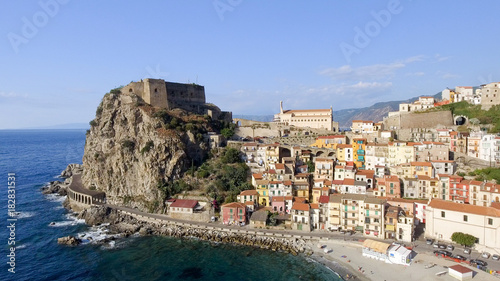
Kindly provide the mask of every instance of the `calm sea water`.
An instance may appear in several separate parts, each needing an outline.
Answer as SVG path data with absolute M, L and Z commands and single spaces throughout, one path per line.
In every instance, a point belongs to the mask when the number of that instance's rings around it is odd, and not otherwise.
M 84 225 L 82 221 L 78 221 L 61 206 L 64 197 L 41 195 L 40 188 L 46 183 L 53 180 L 70 163 L 81 163 L 85 139 L 85 130 L 33 130 L 19 131 L 0 131 L 0 217 L 1 221 L 0 240 L 2 244 L 0 280 L 340 280 L 333 272 L 319 264 L 305 258 L 248 247 L 217 244 L 201 241 L 163 237 L 133 237 L 119 240 L 108 245 L 85 244 L 74 247 L 59 246 L 55 240 L 64 235 L 95 234 L 95 230 Z M 7 256 L 9 254 L 7 222 L 7 175 L 10 171 L 16 173 L 16 211 L 20 212 L 16 224 L 16 274 L 8 273 Z M 50 226 L 50 222 L 55 222 L 55 226 Z

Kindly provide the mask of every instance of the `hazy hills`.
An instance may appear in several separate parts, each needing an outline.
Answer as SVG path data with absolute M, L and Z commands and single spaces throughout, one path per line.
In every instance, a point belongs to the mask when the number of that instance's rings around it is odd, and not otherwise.
M 339 122 L 339 127 L 344 128 L 348 128 L 351 126 L 352 120 L 370 120 L 376 122 L 382 121 L 384 116 L 385 118 L 388 114 L 388 112 L 395 111 L 399 110 L 399 103 L 412 102 L 418 100 L 418 96 L 410 99 L 406 100 L 379 102 L 371 106 L 362 108 L 357 108 L 345 109 L 333 111 L 333 120 Z M 269 122 L 273 120 L 273 115 L 234 115 L 234 118 L 239 118 L 258 121 Z M 435 93 L 434 98 L 441 99 L 441 92 L 440 92 L 436 94 Z

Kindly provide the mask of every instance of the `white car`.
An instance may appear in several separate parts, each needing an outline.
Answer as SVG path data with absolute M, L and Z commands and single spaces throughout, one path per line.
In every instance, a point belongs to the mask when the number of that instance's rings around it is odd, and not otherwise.
M 483 252 L 481 255 L 482 257 L 488 259 L 490 257 L 490 253 L 486 252 Z

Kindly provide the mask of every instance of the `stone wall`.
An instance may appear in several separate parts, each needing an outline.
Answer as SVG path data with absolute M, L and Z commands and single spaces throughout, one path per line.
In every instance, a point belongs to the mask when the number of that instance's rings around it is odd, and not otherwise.
M 450 111 L 435 111 L 437 112 L 417 113 L 413 113 L 401 114 L 389 117 L 384 118 L 384 128 L 391 130 L 403 129 L 416 128 L 435 128 L 441 126 L 453 126 L 453 117 Z

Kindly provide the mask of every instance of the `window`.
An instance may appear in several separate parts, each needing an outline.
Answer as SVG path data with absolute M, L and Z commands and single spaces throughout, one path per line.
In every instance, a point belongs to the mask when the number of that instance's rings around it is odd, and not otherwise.
M 463 216 L 463 221 L 466 222 L 468 221 L 468 216 L 466 215 Z
M 445 212 L 443 211 L 441 211 L 441 217 L 444 218 L 445 218 Z
M 492 218 L 488 218 L 488 225 L 493 225 L 493 219 Z
M 233 209 L 230 209 L 230 213 L 233 213 Z

